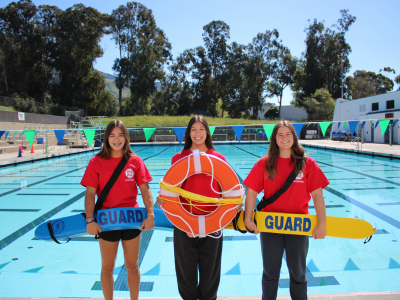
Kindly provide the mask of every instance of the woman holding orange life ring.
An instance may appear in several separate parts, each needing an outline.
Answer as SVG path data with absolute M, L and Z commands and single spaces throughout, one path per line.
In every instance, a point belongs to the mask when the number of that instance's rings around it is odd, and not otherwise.
M 220 278 L 222 246 L 223 241 L 222 237 L 222 233 L 218 231 L 203 238 L 196 237 L 175 227 L 174 230 L 174 244 L 175 266 L 179 292 L 182 298 L 186 300 L 193 299 L 216 299 Z M 201 116 L 195 115 L 190 120 L 186 130 L 184 138 L 185 142 L 184 150 L 175 154 L 172 158 L 172 165 L 179 160 L 190 155 L 196 149 L 209 155 L 212 155 L 226 161 L 225 157 L 216 151 L 213 145 L 211 135 L 208 124 L 205 118 Z M 217 180 L 213 179 L 211 188 L 211 176 L 202 173 L 189 176 L 181 186 L 182 189 L 197 194 L 220 199 L 221 195 L 213 191 L 222 191 Z M 205 215 L 209 214 L 215 210 L 217 206 L 200 206 L 196 207 L 196 202 L 191 200 L 191 205 L 185 198 L 181 197 L 181 203 L 189 203 L 182 205 L 187 211 L 195 215 Z M 159 206 L 165 202 L 161 199 L 157 198 Z M 242 206 L 243 205 L 239 205 L 239 210 Z

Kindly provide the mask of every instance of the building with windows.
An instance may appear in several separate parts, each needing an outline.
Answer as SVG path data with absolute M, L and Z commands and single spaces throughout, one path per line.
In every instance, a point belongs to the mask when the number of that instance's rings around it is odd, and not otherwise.
M 338 99 L 336 101 L 333 119 L 334 122 L 332 131 L 343 130 L 340 126 L 345 122 L 350 121 L 360 121 L 358 128 L 359 135 L 363 131 L 365 140 L 377 143 L 389 143 L 391 134 L 393 144 L 400 144 L 400 132 L 399 128 L 400 110 L 400 91 L 397 91 L 388 93 L 362 98 L 354 100 Z M 383 119 L 391 119 L 388 126 L 383 136 L 380 124 L 376 121 Z
M 290 121 L 294 120 L 299 121 L 303 121 L 307 120 L 307 114 L 305 109 L 303 108 L 298 108 L 291 105 L 282 105 L 281 108 L 281 119 L 289 120 Z M 266 102 L 265 104 L 264 102 L 262 109 L 258 111 L 258 119 L 261 120 L 266 120 L 265 116 L 264 115 L 270 107 L 275 104 Z M 252 109 L 250 109 L 250 114 L 252 114 Z

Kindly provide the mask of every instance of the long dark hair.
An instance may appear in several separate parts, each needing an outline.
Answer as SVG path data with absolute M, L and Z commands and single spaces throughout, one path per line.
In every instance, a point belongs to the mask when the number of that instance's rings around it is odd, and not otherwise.
M 126 125 L 120 120 L 112 120 L 108 125 L 105 132 L 102 149 L 100 151 L 97 155 L 107 160 L 110 156 L 111 148 L 109 144 L 108 139 L 111 133 L 115 127 L 119 127 L 121 130 L 125 138 L 125 143 L 123 148 L 124 154 L 127 159 L 134 154 L 130 147 L 130 143 L 129 134 Z
M 185 141 L 184 150 L 190 149 L 192 145 L 192 142 L 190 134 L 191 128 L 195 122 L 201 122 L 205 128 L 207 135 L 205 142 L 206 147 L 209 149 L 215 150 L 215 149 L 213 145 L 212 139 L 208 123 L 204 117 L 200 115 L 194 115 L 190 120 L 187 127 L 186 132 L 185 130 L 184 141 Z
M 293 136 L 293 144 L 291 148 L 291 158 L 293 165 L 294 163 L 296 173 L 299 173 L 302 169 L 304 165 L 304 161 L 305 153 L 304 148 L 300 145 L 298 141 L 298 137 L 296 131 L 293 126 L 288 120 L 282 120 L 276 124 L 274 128 L 272 133 L 269 147 L 267 153 L 266 167 L 268 174 L 268 178 L 273 180 L 276 174 L 276 166 L 277 160 L 279 156 L 280 151 L 278 146 L 276 142 L 276 138 L 279 128 L 286 126 L 290 129 Z

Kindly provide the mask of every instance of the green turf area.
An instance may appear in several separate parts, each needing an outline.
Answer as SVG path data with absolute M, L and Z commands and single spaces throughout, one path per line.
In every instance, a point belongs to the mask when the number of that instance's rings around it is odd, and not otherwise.
M 107 125 L 111 121 L 116 119 L 120 119 L 125 123 L 127 127 L 186 127 L 191 117 L 189 116 L 131 116 L 127 117 L 115 117 L 105 118 L 102 123 L 102 125 Z M 219 118 L 206 117 L 206 118 L 210 126 L 238 125 L 267 124 L 274 124 L 278 121 L 255 120 L 241 119 Z
M 7 111 L 15 111 L 15 109 L 11 107 L 0 106 L 0 110 Z

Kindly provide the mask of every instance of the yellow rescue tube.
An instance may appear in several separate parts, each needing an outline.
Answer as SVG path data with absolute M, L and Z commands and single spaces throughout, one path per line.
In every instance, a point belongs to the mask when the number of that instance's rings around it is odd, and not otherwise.
M 284 234 L 305 235 L 312 235 L 314 228 L 318 225 L 317 215 L 295 214 L 264 212 L 253 212 L 252 219 L 256 221 L 258 231 Z M 326 236 L 335 237 L 355 239 L 364 239 L 369 237 L 377 231 L 365 220 L 350 218 L 327 216 L 326 219 Z M 241 211 L 233 223 L 232 222 L 225 227 L 227 229 L 235 229 L 234 223 L 236 223 L 237 228 L 243 231 L 246 231 L 244 220 L 244 211 Z

